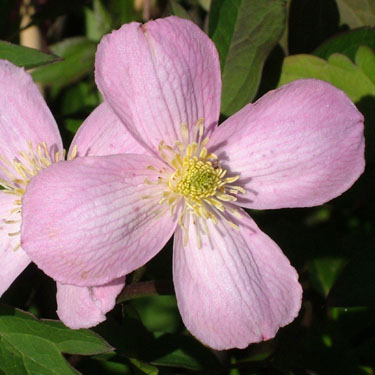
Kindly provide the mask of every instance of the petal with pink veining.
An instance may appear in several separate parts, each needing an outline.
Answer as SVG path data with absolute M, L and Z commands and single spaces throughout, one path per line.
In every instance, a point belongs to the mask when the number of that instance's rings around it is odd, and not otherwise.
M 18 155 L 20 151 L 29 151 L 28 141 L 31 141 L 34 147 L 45 140 L 51 151 L 51 155 L 62 149 L 62 141 L 55 121 L 42 96 L 30 75 L 20 68 L 5 60 L 0 60 L 0 139 L 1 147 L 0 154 L 11 161 Z M 9 178 L 0 168 L 0 177 Z M 0 165 L 4 163 L 0 160 Z
M 77 156 L 95 156 L 116 154 L 125 153 L 148 154 L 148 151 L 139 144 L 131 135 L 119 119 L 110 108 L 107 103 L 104 102 L 97 107 L 88 117 L 79 128 L 73 140 L 70 152 L 72 151 L 72 146 L 77 146 Z
M 209 221 L 207 222 L 211 243 L 206 235 L 202 234 L 202 248 L 198 248 L 194 224 L 190 223 L 189 239 L 186 247 L 183 246 L 182 233 L 180 227 L 176 231 L 174 245 L 173 276 L 178 306 L 184 322 L 189 331 L 206 345 L 219 350 L 234 348 L 245 348 L 251 343 L 273 338 L 279 328 L 290 323 L 297 315 L 301 304 L 302 292 L 297 273 L 275 243 L 256 226 L 255 222 L 242 210 L 243 217 L 236 223 L 241 227 L 239 232 L 221 221 L 216 225 Z
M 220 160 L 233 174 L 240 174 L 241 179 L 237 182 L 247 190 L 246 196 L 240 197 L 238 204 L 250 208 L 262 209 L 312 206 L 324 203 L 346 191 L 357 179 L 364 170 L 364 151 L 363 116 L 344 93 L 326 82 L 311 79 L 295 81 L 265 95 L 253 105 L 248 105 L 230 118 L 218 128 L 212 136 L 209 146 L 209 150 L 216 153 Z
M 137 23 L 127 24 L 103 38 L 96 53 L 95 74 L 97 84 L 104 97 L 129 130 L 141 143 L 150 147 L 155 151 L 162 139 L 172 147 L 176 139 L 180 138 L 180 127 L 183 122 L 192 127 L 199 118 L 204 118 L 206 126 L 212 130 L 217 124 L 220 107 L 221 85 L 220 67 L 217 52 L 211 40 L 192 22 L 174 17 L 169 17 L 148 22 L 144 26 Z
M 11 210 L 15 207 L 13 203 L 15 197 L 4 193 L 3 191 L 0 191 L 0 222 L 1 220 L 0 236 L 0 298 L 18 276 L 27 266 L 31 261 L 27 254 L 19 247 L 20 241 L 20 235 L 10 236 L 9 233 L 17 233 L 20 229 L 20 222 L 10 223 L 4 221 L 9 221 L 20 220 L 20 215 L 16 213 L 11 214 Z
M 32 179 L 23 198 L 21 237 L 21 244 L 32 260 L 47 274 L 61 283 L 82 286 L 92 286 L 101 285 L 126 274 L 143 265 L 163 247 L 174 231 L 177 219 L 170 217 L 167 208 L 160 207 L 160 185 L 150 185 L 144 180 L 157 181 L 158 172 L 147 167 L 151 165 L 156 169 L 164 168 L 165 164 L 151 156 L 128 154 L 107 156 L 79 158 L 72 161 L 56 163 L 41 172 Z
M 111 281 L 109 284 L 96 287 L 80 287 L 69 285 L 64 285 L 57 282 L 57 313 L 61 321 L 67 326 L 72 329 L 89 328 L 97 325 L 106 319 L 105 314 L 114 308 L 117 296 L 121 291 L 125 284 L 125 276 Z

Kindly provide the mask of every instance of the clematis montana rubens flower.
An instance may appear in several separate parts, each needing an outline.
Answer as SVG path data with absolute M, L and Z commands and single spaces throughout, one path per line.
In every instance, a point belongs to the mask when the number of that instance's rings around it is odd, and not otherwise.
M 216 49 L 207 36 L 193 23 L 172 16 L 144 24 L 131 23 L 103 38 L 96 54 L 96 81 L 110 116 L 119 116 L 127 136 L 131 154 L 83 158 L 56 164 L 40 172 L 29 184 L 23 199 L 22 246 L 33 261 L 45 272 L 60 282 L 84 287 L 105 284 L 140 267 L 160 251 L 174 232 L 173 277 L 178 306 L 185 325 L 200 341 L 216 349 L 243 348 L 250 343 L 273 338 L 279 328 L 291 322 L 300 310 L 302 291 L 296 272 L 275 242 L 262 232 L 242 207 L 253 209 L 271 209 L 320 205 L 341 194 L 351 186 L 364 169 L 363 117 L 344 93 L 327 83 L 316 80 L 299 80 L 268 93 L 255 103 L 248 105 L 218 126 L 221 90 L 220 68 Z
M 25 71 L 4 60 L 0 60 L 0 206 L 0 297 L 15 279 L 27 266 L 31 261 L 20 245 L 20 231 L 23 194 L 29 183 L 39 172 L 65 159 L 65 153 L 56 123 L 37 87 Z M 67 324 L 79 328 L 91 326 L 105 320 L 105 313 L 112 309 L 118 294 L 124 286 L 125 277 L 121 276 L 104 285 L 88 287 L 79 287 L 57 283 L 58 316 Z M 102 104 L 84 123 L 73 141 L 73 146 L 67 159 L 74 159 L 78 151 L 78 155 L 97 155 L 124 152 L 127 148 L 122 127 L 114 116 L 107 121 L 97 121 L 105 109 Z

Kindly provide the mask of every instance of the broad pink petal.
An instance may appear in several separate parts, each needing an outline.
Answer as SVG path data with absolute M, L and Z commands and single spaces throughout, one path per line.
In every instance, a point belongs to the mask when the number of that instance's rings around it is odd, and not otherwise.
M 5 223 L 5 220 L 20 220 L 20 214 L 11 214 L 10 211 L 15 207 L 13 203 L 15 197 L 4 193 L 0 190 L 0 221 L 1 219 L 0 229 L 0 298 L 18 276 L 27 266 L 31 261 L 26 253 L 19 247 L 20 241 L 20 235 L 9 236 L 9 233 L 17 233 L 20 229 L 20 222 L 14 223 Z
M 209 148 L 210 152 L 215 152 L 224 166 L 228 167 L 233 174 L 240 174 L 241 178 L 239 182 L 247 191 L 247 195 L 239 200 L 239 204 L 246 207 L 259 209 L 312 206 L 324 203 L 346 191 L 357 179 L 363 171 L 365 163 L 364 156 L 363 117 L 345 94 L 326 82 L 311 79 L 295 81 L 265 95 L 253 105 L 249 105 L 230 118 L 213 133 Z
M 121 291 L 125 284 L 125 276 L 111 281 L 109 284 L 96 287 L 80 287 L 69 285 L 64 285 L 57 282 L 57 313 L 61 321 L 67 326 L 72 329 L 89 328 L 97 325 L 106 319 L 105 314 L 114 308 L 117 296 Z
M 186 248 L 183 245 L 181 228 L 176 229 L 174 248 L 173 277 L 179 310 L 186 326 L 192 334 L 205 344 L 215 349 L 244 348 L 252 343 L 273 338 L 279 328 L 288 324 L 297 316 L 301 303 L 302 289 L 298 282 L 298 275 L 278 246 L 267 235 L 263 233 L 246 213 L 242 212 L 243 216 L 237 223 L 240 227 L 240 233 L 221 221 L 216 226 L 208 221 L 211 244 L 206 235 L 202 235 L 202 248 L 198 249 L 193 219 L 190 222 L 189 239 Z
M 144 180 L 157 181 L 158 172 L 147 168 L 151 165 L 158 169 L 165 166 L 162 162 L 149 156 L 129 154 L 107 156 L 79 158 L 72 161 L 56 163 L 41 172 L 31 180 L 23 199 L 21 238 L 22 246 L 34 262 L 47 274 L 61 283 L 82 286 L 92 286 L 101 285 L 126 274 L 143 265 L 163 247 L 174 231 L 176 223 L 158 202 L 161 197 L 160 185 L 148 185 Z M 144 197 L 149 195 L 154 196 L 154 199 Z
M 72 142 L 71 151 L 73 146 L 77 146 L 78 156 L 95 156 L 116 154 L 125 153 L 146 154 L 148 153 L 129 133 L 125 127 L 106 103 L 104 102 L 97 107 L 88 117 L 79 128 Z
M 21 68 L 17 67 L 8 61 L 0 60 L 0 141 L 1 147 L 0 154 L 4 157 L 11 161 L 18 155 L 20 151 L 28 151 L 29 148 L 28 141 L 31 141 L 34 147 L 38 144 L 46 142 L 50 150 L 52 155 L 57 151 L 62 149 L 62 144 L 60 135 L 54 119 L 37 87 L 32 80 L 31 76 Z M 0 177 L 8 178 L 8 177 L 0 168 Z M 5 165 L 3 161 L 0 161 L 0 166 Z
M 98 48 L 95 68 L 96 82 L 105 99 L 111 106 L 132 134 L 143 144 L 156 150 L 161 140 L 173 147 L 176 139 L 180 139 L 180 127 L 183 122 L 192 127 L 200 118 L 204 118 L 207 127 L 212 130 L 217 124 L 220 107 L 221 83 L 220 68 L 217 52 L 211 40 L 192 22 L 174 17 L 169 17 L 148 22 L 144 26 L 137 23 L 127 24 L 103 38 Z

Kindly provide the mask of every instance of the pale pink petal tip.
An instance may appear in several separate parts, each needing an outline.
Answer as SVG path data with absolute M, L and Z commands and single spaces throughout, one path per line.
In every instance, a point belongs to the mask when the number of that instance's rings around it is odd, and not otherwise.
M 173 147 L 176 139 L 180 138 L 180 129 L 182 122 L 192 127 L 200 118 L 204 118 L 206 124 L 212 129 L 217 125 L 220 110 L 221 80 L 219 58 L 214 44 L 200 28 L 192 22 L 174 16 L 148 22 L 143 25 L 136 23 L 127 24 L 103 38 L 98 47 L 95 62 L 95 80 L 104 98 L 131 133 L 140 143 L 156 153 L 161 140 Z
M 187 328 L 198 340 L 215 349 L 245 348 L 250 344 L 273 338 L 279 329 L 293 321 L 300 310 L 303 290 L 298 282 L 298 274 L 276 244 L 260 230 L 247 214 L 243 211 L 243 218 L 237 223 L 240 227 L 240 233 L 222 222 L 215 225 L 208 222 L 210 242 L 206 235 L 202 235 L 202 249 L 198 248 L 194 229 L 190 229 L 188 245 L 184 247 L 182 243 L 182 231 L 177 228 L 174 246 L 174 266 L 173 273 L 175 289 L 180 313 Z M 192 222 L 189 228 L 193 228 Z
M 94 287 L 79 287 L 57 283 L 57 313 L 61 321 L 67 326 L 72 329 L 89 328 L 97 325 L 106 319 L 105 314 L 114 308 L 117 296 L 121 291 L 125 284 L 125 277 L 121 277 L 105 285 Z
M 45 101 L 31 77 L 23 68 L 20 68 L 7 61 L 0 59 L 0 133 L 1 155 L 12 161 L 22 151 L 28 151 L 29 147 L 28 142 L 30 141 L 35 148 L 38 143 L 45 142 L 52 153 L 62 150 L 62 142 L 57 125 Z M 1 170 L 0 175 L 4 174 Z
M 322 204 L 338 196 L 351 187 L 362 173 L 365 165 L 364 152 L 364 134 L 363 117 L 345 93 L 324 81 L 311 79 L 295 81 L 265 95 L 255 103 L 247 106 L 231 117 L 215 131 L 208 146 L 211 152 L 215 152 L 226 167 L 233 173 L 242 176 L 238 182 L 248 192 L 237 201 L 240 206 L 257 209 L 270 209 L 292 207 L 308 207 Z

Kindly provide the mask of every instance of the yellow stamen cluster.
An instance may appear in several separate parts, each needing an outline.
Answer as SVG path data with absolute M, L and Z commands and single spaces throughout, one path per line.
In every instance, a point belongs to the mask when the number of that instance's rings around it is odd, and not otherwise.
M 194 214 L 199 244 L 201 244 L 200 233 L 201 229 L 208 235 L 206 219 L 216 224 L 219 218 L 223 220 L 233 228 L 239 229 L 237 225 L 223 216 L 225 209 L 235 216 L 240 216 L 239 212 L 225 202 L 232 202 L 237 200 L 235 195 L 246 192 L 242 187 L 232 185 L 240 176 L 225 177 L 228 172 L 220 167 L 216 155 L 208 152 L 206 145 L 209 141 L 208 137 L 202 140 L 204 131 L 203 119 L 200 119 L 196 124 L 191 135 L 186 124 L 182 124 L 181 128 L 182 142 L 177 140 L 173 148 L 161 142 L 159 146 L 159 152 L 162 157 L 172 168 L 173 172 L 162 171 L 157 183 L 167 185 L 159 204 L 169 204 L 172 216 L 178 206 L 180 208 L 178 221 L 185 234 L 184 242 L 187 243 L 189 214 Z M 146 183 L 151 184 L 147 179 Z
M 219 171 L 214 169 L 210 161 L 206 161 L 199 160 L 196 156 L 183 162 L 181 168 L 177 170 L 169 181 L 169 187 L 174 191 L 193 201 L 198 201 L 203 198 L 207 198 L 214 195 L 218 187 L 222 184 L 220 178 L 221 177 Z
M 0 184 L 1 192 L 7 194 L 15 195 L 16 199 L 14 202 L 15 206 L 10 212 L 9 216 L 15 214 L 18 216 L 11 220 L 3 217 L 3 222 L 7 224 L 14 224 L 21 221 L 19 214 L 21 213 L 22 203 L 22 197 L 30 180 L 42 170 L 48 167 L 53 163 L 65 160 L 66 150 L 58 151 L 52 155 L 48 149 L 46 142 L 39 144 L 34 148 L 31 141 L 28 141 L 28 151 L 20 151 L 17 156 L 12 162 L 0 154 L 0 167 L 2 171 L 8 178 L 0 178 Z M 75 145 L 67 160 L 71 160 L 75 158 L 77 153 L 77 148 Z M 17 236 L 19 231 L 15 232 L 7 233 L 11 236 Z M 20 248 L 18 244 L 16 248 Z

